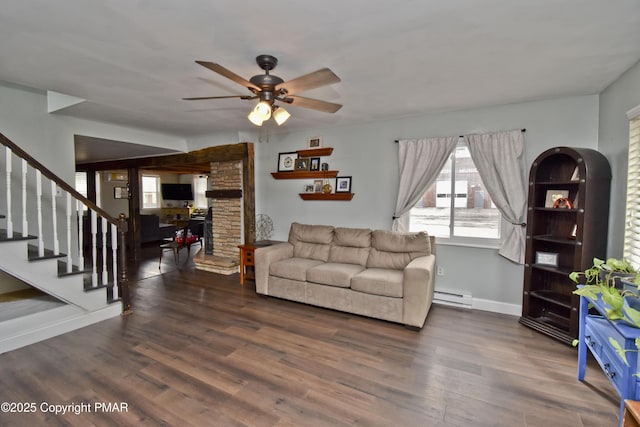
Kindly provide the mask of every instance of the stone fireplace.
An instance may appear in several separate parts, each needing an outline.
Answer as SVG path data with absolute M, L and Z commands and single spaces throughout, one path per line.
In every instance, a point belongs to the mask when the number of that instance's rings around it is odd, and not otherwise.
M 242 243 L 243 219 L 242 178 L 243 174 L 242 167 L 242 161 L 221 161 L 219 162 L 211 162 L 211 172 L 209 182 L 209 189 L 206 193 L 212 210 L 213 248 L 213 255 L 205 255 L 203 249 L 194 259 L 196 268 L 217 273 L 230 275 L 238 272 L 239 260 L 239 251 L 238 246 Z

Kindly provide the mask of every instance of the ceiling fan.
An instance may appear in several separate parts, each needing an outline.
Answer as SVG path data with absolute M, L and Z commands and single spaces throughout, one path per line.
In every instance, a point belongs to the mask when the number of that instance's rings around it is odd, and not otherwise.
M 324 68 L 285 82 L 282 78 L 268 73 L 277 66 L 278 60 L 272 55 L 260 55 L 255 58 L 258 65 L 266 73 L 253 76 L 247 80 L 224 67 L 215 63 L 204 61 L 194 61 L 197 63 L 247 88 L 253 95 L 238 95 L 182 98 L 185 100 L 199 100 L 237 98 L 247 100 L 259 99 L 258 104 L 253 108 L 248 117 L 251 122 L 260 126 L 273 115 L 275 121 L 281 126 L 291 115 L 281 106 L 276 105 L 275 101 L 305 108 L 331 113 L 337 112 L 343 105 L 295 95 L 297 93 L 340 82 L 340 78 L 328 68 Z

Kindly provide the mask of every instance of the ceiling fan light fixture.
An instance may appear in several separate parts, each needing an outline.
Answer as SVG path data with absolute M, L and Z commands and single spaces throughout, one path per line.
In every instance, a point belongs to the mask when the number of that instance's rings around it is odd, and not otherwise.
M 262 117 L 257 113 L 256 112 L 254 108 L 250 113 L 249 112 L 248 118 L 251 122 L 257 126 L 262 126 L 263 121 L 264 121 Z
M 289 112 L 282 107 L 278 106 L 274 108 L 273 117 L 276 122 L 279 126 L 286 122 L 289 117 L 291 116 Z
M 259 115 L 262 119 L 264 121 L 268 120 L 271 116 L 272 110 L 272 108 L 270 104 L 264 101 L 262 101 L 258 103 L 254 109 L 254 112 Z

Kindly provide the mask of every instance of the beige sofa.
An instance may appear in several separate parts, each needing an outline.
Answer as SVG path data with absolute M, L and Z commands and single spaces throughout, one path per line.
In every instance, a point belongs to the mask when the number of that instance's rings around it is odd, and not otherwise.
M 257 293 L 404 324 L 409 327 L 422 328 L 433 299 L 434 285 L 435 245 L 434 239 L 425 233 L 403 233 L 355 228 L 342 228 L 320 225 L 308 225 L 292 223 L 287 242 L 255 250 L 256 289 Z

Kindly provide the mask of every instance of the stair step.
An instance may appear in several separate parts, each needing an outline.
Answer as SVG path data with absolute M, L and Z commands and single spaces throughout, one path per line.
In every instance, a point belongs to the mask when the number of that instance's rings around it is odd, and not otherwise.
M 21 233 L 13 232 L 12 237 L 9 237 L 6 229 L 0 229 L 0 242 L 5 241 L 26 240 L 31 240 L 36 239 L 36 236 L 28 235 L 27 237 L 23 237 Z
M 72 272 L 67 272 L 67 260 L 58 260 L 58 276 L 61 277 L 73 275 L 83 274 L 92 272 L 90 268 L 80 269 L 76 264 L 72 265 Z
M 67 255 L 63 253 L 56 255 L 55 256 L 54 251 L 44 248 L 44 256 L 39 256 L 38 251 L 38 247 L 30 244 L 28 247 L 28 261 L 35 261 L 51 259 L 60 258 L 65 258 Z

